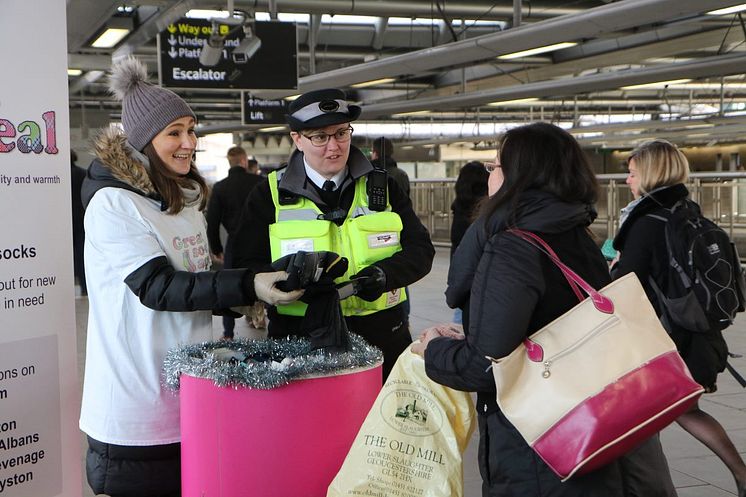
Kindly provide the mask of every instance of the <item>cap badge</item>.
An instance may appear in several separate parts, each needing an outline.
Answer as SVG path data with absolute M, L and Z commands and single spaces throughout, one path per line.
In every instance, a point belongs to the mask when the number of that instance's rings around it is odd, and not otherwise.
M 322 112 L 327 113 L 335 112 L 339 109 L 340 105 L 336 100 L 326 100 L 319 102 L 318 107 Z

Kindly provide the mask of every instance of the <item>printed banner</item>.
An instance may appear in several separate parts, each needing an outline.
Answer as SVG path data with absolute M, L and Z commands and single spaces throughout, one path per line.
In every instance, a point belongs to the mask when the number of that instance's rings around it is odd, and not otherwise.
M 80 397 L 77 369 L 74 290 L 72 260 L 71 203 L 65 3 L 57 0 L 41 0 L 34 3 L 34 11 L 44 13 L 35 17 L 35 35 L 28 36 L 29 3 L 22 0 L 3 0 L 0 18 L 0 47 L 23 47 L 19 54 L 3 58 L 0 98 L 0 255 L 0 497 L 78 497 L 82 494 L 80 436 L 77 426 Z

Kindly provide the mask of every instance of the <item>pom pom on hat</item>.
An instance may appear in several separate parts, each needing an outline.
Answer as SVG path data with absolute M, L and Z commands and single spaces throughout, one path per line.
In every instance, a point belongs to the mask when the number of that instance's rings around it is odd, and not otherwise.
M 147 70 L 144 64 L 130 56 L 115 64 L 112 69 L 109 81 L 111 91 L 117 99 L 122 100 L 122 124 L 130 144 L 138 151 L 142 151 L 149 142 L 162 130 L 176 119 L 189 116 L 196 120 L 196 116 L 186 102 L 174 92 L 151 84 L 147 82 Z
M 144 64 L 133 57 L 127 57 L 118 64 L 113 66 L 109 81 L 110 88 L 115 97 L 121 101 L 140 84 L 147 83 L 147 70 Z

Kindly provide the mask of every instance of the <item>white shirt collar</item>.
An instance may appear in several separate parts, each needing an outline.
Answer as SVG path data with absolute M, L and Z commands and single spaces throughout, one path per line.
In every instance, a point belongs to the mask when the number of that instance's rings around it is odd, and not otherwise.
M 325 178 L 311 167 L 306 160 L 304 155 L 303 160 L 305 171 L 307 176 L 317 187 L 322 188 L 324 183 L 327 179 Z M 347 165 L 345 168 L 330 179 L 335 182 L 335 191 L 339 188 L 344 180 L 347 174 Z

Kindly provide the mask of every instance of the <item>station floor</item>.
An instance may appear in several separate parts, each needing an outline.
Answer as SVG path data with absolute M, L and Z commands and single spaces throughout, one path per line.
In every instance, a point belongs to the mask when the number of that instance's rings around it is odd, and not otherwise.
M 735 483 L 723 463 L 705 447 L 675 424 L 662 431 L 661 439 L 679 497 L 725 497 L 735 495 Z M 438 323 L 451 321 L 453 311 L 445 305 L 443 293 L 446 281 L 449 261 L 448 248 L 438 248 L 431 273 L 409 289 L 412 306 L 410 318 L 412 334 L 415 339 L 424 328 Z M 719 420 L 729 434 L 742 456 L 746 459 L 746 392 L 726 371 L 718 378 L 718 392 L 703 397 L 699 406 Z M 481 497 L 481 481 L 477 465 L 477 446 L 478 432 L 474 436 L 464 455 L 464 497 Z M 79 296 L 76 300 L 76 311 L 80 376 L 81 381 L 85 356 L 85 345 L 87 310 L 87 299 Z M 746 355 L 746 313 L 740 315 L 735 324 L 725 332 L 731 352 Z M 247 326 L 245 320 L 237 320 L 236 332 L 238 336 L 257 336 L 259 332 Z M 735 358 L 730 361 L 738 371 L 746 376 L 746 358 Z M 213 320 L 214 338 L 222 336 L 222 323 L 219 317 Z M 94 496 L 83 476 L 83 497 Z M 84 467 L 85 439 L 81 433 L 81 444 Z

